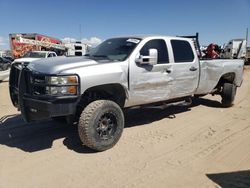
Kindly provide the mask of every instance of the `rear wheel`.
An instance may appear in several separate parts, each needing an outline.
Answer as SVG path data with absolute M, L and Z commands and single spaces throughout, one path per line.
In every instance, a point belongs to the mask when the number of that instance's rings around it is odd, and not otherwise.
M 88 105 L 86 107 L 83 111 L 80 117 L 78 127 L 79 136 L 82 142 L 88 147 L 97 151 L 103 151 L 111 148 L 117 143 L 121 136 L 123 131 L 124 125 L 124 118 L 123 113 L 121 109 L 115 102 L 107 100 L 97 100 L 92 102 Z
M 221 102 L 223 107 L 228 107 L 232 106 L 235 98 L 236 93 L 236 89 L 237 89 L 235 85 L 230 83 L 224 83 L 221 95 L 222 99 L 222 101 Z

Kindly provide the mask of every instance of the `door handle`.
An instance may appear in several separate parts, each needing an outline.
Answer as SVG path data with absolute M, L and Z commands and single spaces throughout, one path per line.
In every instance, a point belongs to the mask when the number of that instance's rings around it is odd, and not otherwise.
M 168 73 L 171 73 L 171 70 L 170 69 L 166 69 L 167 74 Z
M 197 69 L 197 68 L 192 66 L 189 70 L 192 71 L 196 71 Z

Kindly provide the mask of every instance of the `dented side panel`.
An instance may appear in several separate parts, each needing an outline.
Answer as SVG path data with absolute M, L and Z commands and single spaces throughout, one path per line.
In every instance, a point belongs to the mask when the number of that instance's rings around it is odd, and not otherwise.
M 130 106 L 149 103 L 159 101 L 170 98 L 172 93 L 171 88 L 173 84 L 174 78 L 173 80 L 173 76 L 171 76 L 165 72 L 166 69 L 171 67 L 171 65 L 155 65 L 154 67 L 150 66 L 138 67 L 134 64 L 133 71 L 130 72 L 130 88 L 129 92 L 130 98 L 128 105 Z
M 243 77 L 243 68 L 244 64 L 243 60 L 236 60 L 222 59 L 218 59 L 216 60 L 206 60 L 200 61 L 200 72 L 201 72 L 199 85 L 195 94 L 207 94 L 211 92 L 216 86 L 222 76 L 228 73 L 234 73 L 235 75 L 234 84 L 239 87 L 241 85 Z

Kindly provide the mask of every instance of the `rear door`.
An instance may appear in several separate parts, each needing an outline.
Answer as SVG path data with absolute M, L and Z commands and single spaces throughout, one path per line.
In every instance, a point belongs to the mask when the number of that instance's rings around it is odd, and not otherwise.
M 171 39 L 169 42 L 172 47 L 172 54 L 171 63 L 173 66 L 171 75 L 174 80 L 173 81 L 173 85 L 171 88 L 171 98 L 175 98 L 179 97 L 188 96 L 194 94 L 195 91 L 198 85 L 199 79 L 199 62 L 198 58 L 196 54 L 193 54 L 196 52 L 193 45 L 188 40 L 180 39 Z

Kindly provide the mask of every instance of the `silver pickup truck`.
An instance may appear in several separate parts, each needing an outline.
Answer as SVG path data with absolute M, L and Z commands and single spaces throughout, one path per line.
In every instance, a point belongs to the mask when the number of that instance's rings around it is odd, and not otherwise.
M 59 57 L 39 60 L 28 64 L 19 65 L 12 64 L 9 86 L 11 98 L 14 106 L 20 109 L 24 120 L 28 122 L 49 119 L 65 118 L 68 123 L 76 123 L 78 127 L 79 136 L 84 145 L 98 151 L 104 151 L 114 146 L 118 141 L 122 134 L 124 126 L 124 120 L 123 109 L 131 107 L 164 103 L 174 103 L 182 101 L 186 104 L 194 95 L 219 94 L 222 98 L 222 106 L 227 107 L 232 106 L 236 92 L 236 88 L 241 85 L 243 76 L 243 66 L 244 64 L 242 60 L 227 60 L 221 59 L 211 60 L 199 59 L 199 48 L 197 48 L 197 40 L 181 37 L 155 36 L 131 36 L 127 37 L 112 38 L 105 41 L 84 57 Z

